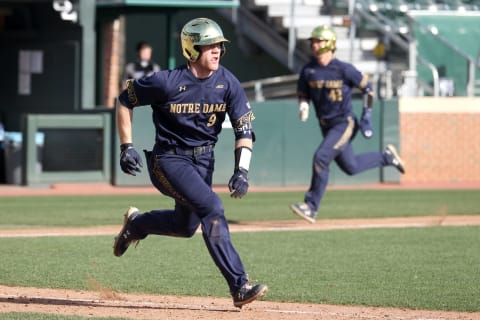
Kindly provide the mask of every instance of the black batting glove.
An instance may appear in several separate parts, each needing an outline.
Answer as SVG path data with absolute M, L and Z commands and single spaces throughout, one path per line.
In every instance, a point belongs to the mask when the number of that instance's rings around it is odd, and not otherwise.
M 248 182 L 248 171 L 242 168 L 239 168 L 234 171 L 234 173 L 230 179 L 228 184 L 230 192 L 231 192 L 231 197 L 236 198 L 241 198 L 245 195 L 247 194 L 249 185 Z
M 134 148 L 132 143 L 125 143 L 120 146 L 121 151 L 120 158 L 120 164 L 121 168 L 124 173 L 136 176 L 137 171 L 139 173 L 141 172 L 140 168 L 143 167 L 143 162 L 140 156 Z

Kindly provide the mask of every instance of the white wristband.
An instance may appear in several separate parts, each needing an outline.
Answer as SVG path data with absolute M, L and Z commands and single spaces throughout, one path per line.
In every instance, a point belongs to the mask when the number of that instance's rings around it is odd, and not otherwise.
M 309 106 L 309 105 L 306 101 L 302 101 L 299 105 L 299 110 L 301 111 L 308 110 Z
M 249 171 L 249 168 L 251 160 L 252 150 L 246 147 L 241 147 L 239 151 L 238 166 L 240 168 L 242 168 L 248 171 Z

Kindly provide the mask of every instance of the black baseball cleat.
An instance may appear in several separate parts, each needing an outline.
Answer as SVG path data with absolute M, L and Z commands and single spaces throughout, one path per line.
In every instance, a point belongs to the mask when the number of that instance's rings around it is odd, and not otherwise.
M 233 299 L 234 306 L 240 308 L 244 305 L 252 302 L 262 296 L 268 291 L 268 287 L 262 284 L 252 285 L 247 283 L 244 285 L 232 295 Z
M 296 203 L 298 204 L 294 204 L 290 205 L 290 209 L 296 214 L 307 221 L 311 223 L 315 223 L 317 215 L 317 212 L 313 211 L 309 206 L 308 204 L 304 203 Z
M 131 223 L 136 217 L 140 215 L 139 210 L 134 207 L 130 207 L 124 215 L 124 220 L 122 229 L 116 237 L 114 243 L 113 248 L 113 252 L 115 256 L 119 257 L 123 255 L 126 251 L 130 245 L 130 244 L 134 242 L 138 245 L 139 239 L 133 237 L 131 231 L 130 226 L 131 228 Z
M 404 165 L 402 160 L 398 154 L 396 149 L 393 145 L 389 144 L 386 148 L 384 152 L 387 155 L 388 163 L 394 166 L 400 173 L 404 174 L 405 172 Z

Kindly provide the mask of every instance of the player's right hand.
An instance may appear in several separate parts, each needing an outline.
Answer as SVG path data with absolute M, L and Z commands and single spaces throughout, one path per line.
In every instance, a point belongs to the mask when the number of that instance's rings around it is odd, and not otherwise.
M 307 121 L 307 120 L 309 116 L 309 104 L 306 102 L 304 101 L 299 104 L 299 119 L 303 122 Z
M 143 163 L 142 159 L 131 143 L 125 143 L 120 146 L 121 150 L 120 159 L 120 166 L 123 172 L 131 175 L 136 176 L 136 172 L 140 173 L 141 172 L 140 168 L 143 167 Z

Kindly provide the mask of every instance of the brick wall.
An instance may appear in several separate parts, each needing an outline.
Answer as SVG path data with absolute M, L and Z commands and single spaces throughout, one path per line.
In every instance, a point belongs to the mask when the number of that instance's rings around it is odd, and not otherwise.
M 118 19 L 106 22 L 105 21 L 102 27 L 102 42 L 101 46 L 102 56 L 102 105 L 111 108 L 114 106 L 114 99 L 118 96 L 120 88 L 120 84 L 123 70 L 124 60 L 124 16 Z
M 480 182 L 480 98 L 469 98 L 455 97 L 443 98 L 423 97 L 421 98 L 402 98 L 399 102 L 399 117 L 401 152 L 402 157 L 405 161 L 407 173 L 401 177 L 401 182 L 412 182 L 416 183 L 431 182 Z

